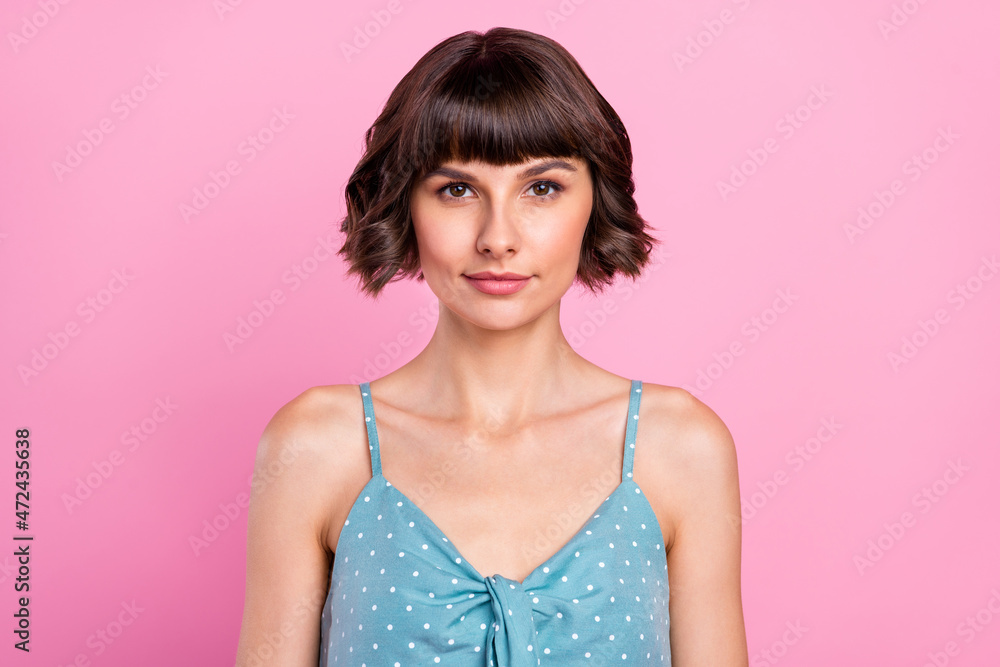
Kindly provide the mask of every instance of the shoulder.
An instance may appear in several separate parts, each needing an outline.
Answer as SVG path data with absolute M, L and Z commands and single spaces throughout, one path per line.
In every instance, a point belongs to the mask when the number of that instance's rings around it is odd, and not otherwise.
M 366 483 L 371 474 L 360 392 L 357 385 L 328 385 L 307 389 L 279 409 L 264 428 L 257 448 L 252 488 L 254 497 L 271 496 L 269 501 L 288 506 L 293 503 L 322 535 L 329 529 L 330 521 L 345 501 L 354 500 L 350 493 L 352 487 Z
M 644 383 L 637 436 L 636 473 L 659 515 L 663 517 L 670 528 L 670 535 L 665 535 L 665 540 L 672 541 L 673 534 L 687 521 L 694 520 L 705 511 L 729 511 L 735 499 L 738 508 L 738 470 L 735 442 L 726 424 L 709 406 L 683 388 Z M 642 466 L 638 465 L 640 451 L 642 455 Z
M 643 382 L 640 427 L 652 442 L 653 447 L 661 454 L 681 458 L 677 462 L 689 466 L 717 465 L 735 456 L 735 445 L 729 429 L 718 415 L 708 406 L 685 389 Z
M 269 421 L 264 430 L 261 443 L 265 450 L 271 445 L 296 442 L 301 448 L 316 450 L 329 450 L 329 443 L 323 441 L 336 434 L 338 428 L 347 425 L 349 416 L 356 420 L 361 409 L 361 397 L 357 385 L 340 385 L 315 386 L 304 391 L 280 408 Z

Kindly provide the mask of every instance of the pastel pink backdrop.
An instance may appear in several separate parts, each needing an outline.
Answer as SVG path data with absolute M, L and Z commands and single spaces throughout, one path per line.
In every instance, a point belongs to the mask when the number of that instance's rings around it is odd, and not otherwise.
M 246 494 L 259 434 L 276 409 L 310 386 L 360 381 L 393 370 L 416 354 L 433 331 L 433 296 L 423 284 L 395 283 L 376 304 L 361 298 L 325 245 L 339 245 L 343 187 L 362 150 L 363 135 L 396 83 L 428 48 L 460 31 L 506 25 L 550 35 L 573 53 L 630 130 L 640 211 L 653 225 L 665 251 L 641 282 L 592 297 L 575 288 L 563 301 L 563 329 L 582 354 L 622 376 L 691 388 L 728 424 L 737 444 L 744 511 L 743 596 L 752 665 L 996 664 L 1000 654 L 997 385 L 1000 300 L 997 177 L 1000 6 L 986 3 L 728 1 L 682 3 L 512 0 L 491 6 L 440 1 L 336 3 L 205 0 L 166 3 L 17 1 L 3 3 L 0 261 L 3 312 L 2 439 L 4 516 L 0 552 L 1 663 L 13 665 L 225 665 L 234 662 L 245 576 Z M 31 429 L 31 653 L 13 650 L 14 430 Z M 234 344 L 240 317 L 260 324 Z M 134 426 L 143 438 L 122 439 Z

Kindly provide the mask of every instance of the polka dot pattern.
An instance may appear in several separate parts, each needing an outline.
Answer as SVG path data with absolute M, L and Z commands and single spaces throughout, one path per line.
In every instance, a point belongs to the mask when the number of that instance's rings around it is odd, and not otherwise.
M 472 567 L 423 511 L 382 476 L 374 414 L 367 382 L 361 385 L 374 474 L 351 509 L 339 537 L 330 578 L 330 588 L 322 614 L 320 667 L 335 665 L 434 665 L 501 667 L 578 664 L 670 664 L 667 562 L 658 519 L 631 474 L 642 382 L 632 380 L 621 481 L 568 543 L 520 582 L 495 574 L 485 576 Z

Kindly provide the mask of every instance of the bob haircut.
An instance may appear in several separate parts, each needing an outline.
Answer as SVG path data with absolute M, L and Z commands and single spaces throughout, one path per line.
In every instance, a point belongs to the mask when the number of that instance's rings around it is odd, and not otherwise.
M 593 208 L 582 243 L 576 280 L 595 292 L 610 286 L 618 272 L 633 278 L 639 277 L 657 240 L 646 232 L 648 225 L 639 215 L 633 192 L 631 143 L 622 121 L 575 60 L 560 44 L 546 37 L 524 30 L 496 27 L 484 33 L 466 31 L 442 41 L 423 56 L 395 87 L 378 118 L 365 134 L 365 152 L 345 186 L 347 213 L 340 226 L 346 240 L 338 252 L 349 261 L 348 273 L 358 275 L 361 289 L 375 298 L 389 282 L 414 276 L 423 281 L 410 210 L 410 192 L 422 176 L 448 161 L 478 161 L 503 167 L 542 157 L 581 157 L 588 163 L 593 184 Z

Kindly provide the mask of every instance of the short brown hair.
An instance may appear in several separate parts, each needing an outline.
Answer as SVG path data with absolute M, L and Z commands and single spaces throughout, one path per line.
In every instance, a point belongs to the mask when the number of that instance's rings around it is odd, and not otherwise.
M 415 276 L 423 280 L 410 212 L 410 190 L 419 178 L 448 161 L 479 161 L 498 166 L 517 164 L 539 157 L 578 157 L 588 162 L 594 186 L 592 211 L 582 243 L 577 280 L 595 292 L 608 287 L 618 272 L 634 278 L 640 275 L 657 240 L 648 234 L 634 198 L 631 143 L 622 121 L 575 60 L 560 44 L 544 36 L 519 29 L 496 27 L 484 33 L 468 31 L 446 39 L 427 52 L 394 88 L 378 118 L 365 134 L 365 152 L 345 187 L 347 213 L 340 226 L 346 238 L 339 252 L 350 262 L 348 273 L 359 276 L 360 287 L 375 298 L 388 282 Z

